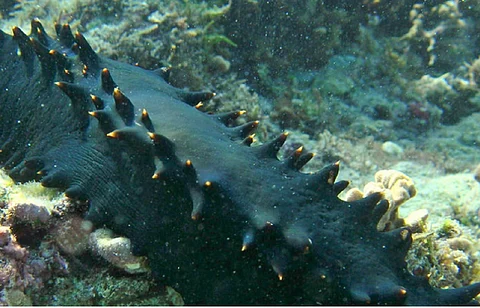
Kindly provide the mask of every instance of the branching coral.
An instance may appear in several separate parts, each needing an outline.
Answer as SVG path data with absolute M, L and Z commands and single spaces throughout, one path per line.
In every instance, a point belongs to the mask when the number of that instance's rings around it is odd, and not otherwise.
M 474 60 L 473 60 L 471 64 L 469 63 L 465 63 L 466 72 L 466 76 L 468 80 L 469 81 L 464 83 L 468 86 L 474 87 L 478 87 L 480 84 L 480 57 L 479 57 Z
M 463 39 L 468 31 L 468 25 L 463 18 L 463 15 L 459 8 L 459 1 L 446 1 L 432 7 L 424 4 L 415 4 L 410 13 L 410 18 L 412 22 L 412 26 L 408 32 L 401 39 L 408 40 L 414 45 L 427 45 L 423 51 L 428 58 L 427 62 L 429 66 L 433 66 L 439 61 L 442 66 L 449 65 L 451 68 L 452 62 L 464 59 L 470 54 L 465 48 L 466 41 Z M 458 55 L 459 59 L 457 57 L 452 57 L 453 54 Z
M 410 117 L 414 124 L 420 119 L 431 127 L 437 127 L 436 123 L 448 124 L 450 125 L 459 122 L 462 118 L 480 110 L 477 81 L 478 69 L 478 63 L 474 60 L 475 40 L 469 39 L 475 35 L 476 19 L 474 11 L 471 6 L 461 1 L 446 1 L 437 3 L 414 4 L 410 16 L 412 23 L 410 31 L 403 36 L 399 44 L 404 46 L 407 54 L 419 56 L 423 59 L 424 65 L 429 66 L 428 75 L 424 71 L 416 73 L 424 75 L 419 79 L 407 82 L 405 100 L 413 100 L 409 105 Z

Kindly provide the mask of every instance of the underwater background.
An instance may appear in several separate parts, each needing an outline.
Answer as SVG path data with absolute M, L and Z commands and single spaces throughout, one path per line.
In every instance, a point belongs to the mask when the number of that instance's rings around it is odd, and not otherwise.
M 0 28 L 7 32 L 15 25 L 29 32 L 31 18 L 39 18 L 49 33 L 55 33 L 54 23 L 69 23 L 71 27 L 83 33 L 95 51 L 104 56 L 151 69 L 171 66 L 170 81 L 174 86 L 191 90 L 210 90 L 218 94 L 203 107 L 216 112 L 243 109 L 247 111 L 244 121 L 259 119 L 262 124 L 255 138 L 259 144 L 284 131 L 291 133 L 282 153 L 289 153 L 301 144 L 317 154 L 303 171 L 317 170 L 327 163 L 340 161 L 342 167 L 338 179 L 351 181 L 350 190 L 342 194 L 341 198 L 351 200 L 375 191 L 384 191 L 398 210 L 398 221 L 415 229 L 414 242 L 407 261 L 413 274 L 430 276 L 430 283 L 437 287 L 458 287 L 479 281 L 480 167 L 480 87 L 480 1 L 290 0 L 267 1 L 255 0 L 182 1 L 58 0 L 21 1 L 1 0 L 0 5 Z M 152 283 L 146 259 L 131 255 L 128 239 L 117 236 L 107 229 L 94 229 L 79 217 L 59 219 L 57 215 L 82 204 L 70 205 L 61 192 L 32 183 L 16 185 L 2 173 L 1 182 L 0 244 L 9 246 L 0 252 L 0 304 L 16 305 L 152 305 L 183 304 L 182 297 L 171 288 L 164 289 Z

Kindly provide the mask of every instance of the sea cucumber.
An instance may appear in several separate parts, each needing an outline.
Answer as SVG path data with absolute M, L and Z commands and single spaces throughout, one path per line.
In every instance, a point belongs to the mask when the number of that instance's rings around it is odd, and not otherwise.
M 194 107 L 214 96 L 209 92 L 189 92 L 174 88 L 166 81 L 168 69 L 151 71 L 104 58 L 96 54 L 81 33 L 72 34 L 69 25 L 56 25 L 57 39 L 50 38 L 38 20 L 33 20 L 30 36 L 14 26 L 12 36 L 0 31 L 0 163 L 16 182 L 39 181 L 45 186 L 63 189 L 67 197 L 89 201 L 87 217 L 98 227 L 105 226 L 131 239 L 134 254 L 148 256 L 153 275 L 159 283 L 173 286 L 182 294 L 187 304 L 421 304 L 460 304 L 470 302 L 480 291 L 480 283 L 449 290 L 433 289 L 426 278 L 413 276 L 406 268 L 405 256 L 412 242 L 411 231 L 405 227 L 379 233 L 375 227 L 388 208 L 388 203 L 379 192 L 357 201 L 345 202 L 336 196 L 348 186 L 348 181 L 335 181 L 339 170 L 339 163 L 331 163 L 315 174 L 306 174 L 299 171 L 314 156 L 301 147 L 285 160 L 277 160 L 277 153 L 287 139 L 287 132 L 260 146 L 252 146 L 252 134 L 259 124 L 257 120 L 234 128 L 227 125 L 245 112 L 239 111 L 222 114 L 205 114 Z

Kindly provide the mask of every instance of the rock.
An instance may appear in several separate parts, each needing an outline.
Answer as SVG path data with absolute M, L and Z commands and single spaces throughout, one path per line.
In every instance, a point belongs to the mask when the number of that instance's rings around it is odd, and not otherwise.
M 138 257 L 133 255 L 130 239 L 123 237 L 114 237 L 113 231 L 103 228 L 102 229 L 98 229 L 94 232 L 90 234 L 89 245 L 93 253 L 99 255 L 111 264 L 129 273 L 144 273 L 149 271 L 146 257 Z
M 404 151 L 402 147 L 395 143 L 390 141 L 387 141 L 382 144 L 382 149 L 384 152 L 393 156 L 397 156 L 398 157 L 402 155 Z

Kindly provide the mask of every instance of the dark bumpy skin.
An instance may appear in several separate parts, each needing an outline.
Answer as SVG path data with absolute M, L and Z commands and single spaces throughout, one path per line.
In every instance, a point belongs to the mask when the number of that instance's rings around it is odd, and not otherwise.
M 11 36 L 0 31 L 0 163 L 15 181 L 39 180 L 44 186 L 64 189 L 67 197 L 88 200 L 91 205 L 87 216 L 98 226 L 104 225 L 131 239 L 136 254 L 147 255 L 156 279 L 178 289 L 188 304 L 422 304 L 460 304 L 470 302 L 480 291 L 480 283 L 453 290 L 433 289 L 426 279 L 412 276 L 407 270 L 404 259 L 412 240 L 410 231 L 404 228 L 382 233 L 376 231 L 376 224 L 389 205 L 377 194 L 353 203 L 342 202 L 337 196 L 347 185 L 346 181 L 334 182 L 340 166 L 332 164 L 314 174 L 304 174 L 298 171 L 313 156 L 299 149 L 283 162 L 277 159 L 277 152 L 286 140 L 286 133 L 263 146 L 249 147 L 258 121 L 238 127 L 228 127 L 242 112 L 217 115 L 204 114 L 193 106 L 212 97 L 211 93 L 190 93 L 172 87 L 165 80 L 169 70 L 150 71 L 98 57 L 80 33 L 73 35 L 67 25 L 57 25 L 57 39 L 49 38 L 38 21 L 34 20 L 30 37 L 15 27 Z

